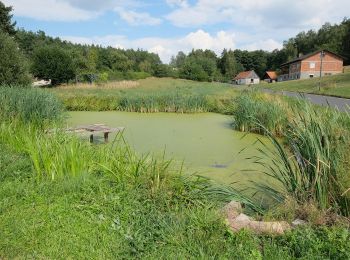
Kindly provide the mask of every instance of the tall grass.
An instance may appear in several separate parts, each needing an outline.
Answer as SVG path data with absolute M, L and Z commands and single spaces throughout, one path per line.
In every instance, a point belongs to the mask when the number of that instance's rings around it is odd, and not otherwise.
M 0 86 L 0 118 L 3 120 L 13 120 L 17 119 L 23 122 L 34 122 L 37 124 L 43 124 L 49 121 L 57 121 L 62 118 L 63 113 L 63 107 L 62 105 L 55 96 L 43 90 L 37 89 L 28 88 L 12 86 L 13 87 L 4 86 Z
M 275 101 L 268 100 L 262 95 L 256 92 L 248 91 L 244 91 L 234 99 L 231 105 L 230 112 L 233 116 L 233 127 L 238 130 L 245 132 L 253 132 L 261 134 L 265 133 L 265 128 L 271 132 L 276 135 L 282 135 L 286 125 L 287 121 L 287 116 L 285 108 L 280 104 Z
M 63 101 L 66 108 L 72 111 L 120 111 L 135 112 L 148 113 L 165 112 L 188 113 L 192 113 L 209 112 L 217 109 L 216 104 L 211 102 L 210 98 L 205 95 L 198 94 L 188 95 L 182 95 L 174 92 L 172 93 L 152 93 L 148 94 L 142 93 L 133 94 L 129 93 L 123 93 L 119 95 L 97 97 L 92 95 L 86 96 L 78 96 L 66 97 Z
M 340 212 L 346 216 L 350 216 L 350 195 L 346 194 L 349 187 L 347 182 L 349 169 L 348 152 L 350 132 L 348 128 L 344 128 L 344 125 L 348 125 L 349 121 L 348 115 L 339 112 L 329 108 L 325 109 L 315 108 L 307 102 L 301 102 L 298 106 L 293 108 L 294 116 L 288 124 L 284 132 L 284 136 L 285 145 L 283 145 L 266 129 L 268 135 L 275 148 L 273 151 L 266 146 L 259 151 L 264 155 L 271 158 L 272 163 L 262 162 L 259 157 L 256 162 L 263 165 L 266 169 L 265 174 L 266 174 L 279 182 L 280 186 L 276 188 L 270 185 L 264 185 L 258 184 L 262 191 L 269 194 L 278 201 L 282 202 L 285 198 L 290 197 L 294 198 L 300 204 L 312 203 L 322 210 L 331 210 L 335 212 Z
M 130 82 L 133 87 L 121 88 L 109 88 L 109 84 L 104 84 L 99 87 L 88 87 L 84 88 L 80 87 L 76 88 L 73 86 L 53 88 L 49 90 L 57 95 L 62 101 L 67 110 L 76 111 L 119 111 L 142 112 L 152 113 L 153 112 L 172 112 L 183 113 L 206 112 L 214 112 L 223 111 L 225 106 L 236 93 L 233 88 L 226 84 L 216 83 L 202 83 L 184 80 L 164 79 L 149 79 Z

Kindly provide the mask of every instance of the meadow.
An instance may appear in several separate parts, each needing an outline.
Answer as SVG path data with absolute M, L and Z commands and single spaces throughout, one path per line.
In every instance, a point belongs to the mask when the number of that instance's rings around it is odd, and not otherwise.
M 166 78 L 148 78 L 142 80 L 134 81 L 132 84 L 128 81 L 98 85 L 94 85 L 85 88 L 77 87 L 71 85 L 50 89 L 50 91 L 57 95 L 68 111 L 111 111 L 146 112 L 150 113 L 155 112 L 178 112 L 183 113 L 206 112 L 217 112 L 223 110 L 228 102 L 236 93 L 230 84 L 202 82 L 198 82 L 186 80 Z
M 348 174 L 349 115 L 326 108 L 320 109 L 303 102 L 288 102 L 284 98 L 249 91 L 238 92 L 225 85 L 207 83 L 196 89 L 199 83 L 185 82 L 170 82 L 165 88 L 161 80 L 157 86 L 152 85 L 153 78 L 148 80 L 149 90 L 137 87 L 109 90 L 97 87 L 80 91 L 70 87 L 45 90 L 38 89 L 1 87 L 0 160 L 0 254 L 0 258 L 165 258 L 169 259 L 188 258 L 276 259 L 349 259 L 350 238 L 348 222 L 349 210 Z M 75 136 L 71 136 L 59 131 L 47 133 L 46 129 L 59 128 L 65 120 L 65 109 L 74 109 L 67 100 L 89 96 L 104 100 L 109 94 L 111 99 L 105 104 L 114 104 L 114 97 L 123 94 L 127 96 L 169 94 L 171 88 L 180 100 L 165 104 L 158 103 L 148 110 L 142 102 L 142 112 L 157 112 L 179 101 L 178 109 L 166 110 L 172 112 L 211 111 L 209 106 L 199 109 L 196 102 L 187 103 L 189 107 L 182 107 L 181 93 L 188 93 L 188 97 L 199 95 L 204 99 L 214 98 L 214 108 L 232 116 L 232 127 L 241 131 L 255 132 L 267 136 L 275 148 L 259 149 L 256 155 L 246 159 L 265 167 L 265 174 L 281 184 L 279 189 L 272 189 L 263 182 L 256 182 L 253 187 L 258 191 L 269 195 L 274 202 L 271 208 L 264 208 L 255 197 L 247 197 L 233 187 L 215 183 L 205 178 L 191 175 L 176 167 L 170 161 L 153 157 L 149 155 L 139 156 L 126 144 L 121 136 L 108 145 L 91 145 Z M 298 217 L 308 221 L 307 225 L 290 231 L 281 236 L 257 235 L 245 230 L 233 234 L 227 227 L 221 213 L 221 207 L 231 200 L 243 202 L 246 211 L 260 219 L 282 219 L 290 221 Z M 264 153 L 273 158 L 273 164 L 265 165 L 261 158 Z M 139 99 L 130 100 L 130 107 L 135 107 Z M 81 108 L 92 106 L 85 100 Z M 95 110 L 105 107 L 100 105 Z

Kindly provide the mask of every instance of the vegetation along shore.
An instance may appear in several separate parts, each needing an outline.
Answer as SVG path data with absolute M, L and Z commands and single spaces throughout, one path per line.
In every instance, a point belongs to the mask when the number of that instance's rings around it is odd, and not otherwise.
M 232 86 L 232 79 L 242 70 L 255 70 L 260 77 L 269 68 L 274 69 L 301 52 L 310 52 L 326 47 L 340 54 L 348 62 L 350 20 L 346 18 L 338 24 L 325 24 L 320 30 L 301 33 L 285 42 L 279 50 L 271 51 L 223 50 L 221 56 L 211 50 L 194 49 L 188 53 L 180 52 L 165 65 L 157 54 L 148 51 L 79 44 L 48 36 L 43 31 L 33 32 L 17 28 L 12 18 L 12 8 L 0 3 L 0 259 L 297 259 L 350 259 L 350 114 L 328 106 L 317 106 L 303 99 L 264 92 L 261 88 L 297 91 L 348 97 L 349 73 L 322 77 L 321 91 L 314 90 L 319 78 L 245 87 Z M 110 134 L 110 142 L 105 142 L 98 135 L 91 144 L 86 136 L 66 131 L 71 127 L 101 123 L 116 127 L 125 127 L 125 133 Z M 240 212 L 230 211 L 233 204 Z M 266 224 L 272 229 L 258 229 Z M 144 142 L 142 150 L 135 144 Z M 150 20 L 155 26 L 158 20 Z

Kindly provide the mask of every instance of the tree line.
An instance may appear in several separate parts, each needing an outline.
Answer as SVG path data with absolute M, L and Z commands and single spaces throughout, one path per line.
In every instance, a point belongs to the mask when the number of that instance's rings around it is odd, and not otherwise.
M 7 7 L 0 0 L 0 58 L 0 84 L 28 84 L 33 78 L 50 79 L 53 85 L 64 83 L 81 81 L 90 82 L 96 81 L 101 82 L 112 80 L 145 78 L 149 76 L 182 78 L 199 81 L 216 81 L 229 82 L 240 72 L 246 70 L 255 70 L 261 78 L 267 70 L 278 70 L 281 64 L 301 54 L 305 54 L 323 48 L 337 53 L 343 56 L 346 64 L 350 64 L 350 19 L 345 18 L 341 23 L 332 25 L 328 22 L 318 30 L 312 30 L 300 33 L 294 37 L 284 42 L 283 48 L 271 52 L 260 50 L 253 51 L 224 49 L 220 55 L 210 50 L 193 50 L 187 54 L 181 51 L 171 59 L 170 64 L 163 64 L 158 55 L 144 50 L 122 49 L 92 45 L 74 44 L 70 42 L 48 36 L 42 31 L 32 32 L 21 29 L 16 29 L 16 23 L 12 21 L 12 7 Z

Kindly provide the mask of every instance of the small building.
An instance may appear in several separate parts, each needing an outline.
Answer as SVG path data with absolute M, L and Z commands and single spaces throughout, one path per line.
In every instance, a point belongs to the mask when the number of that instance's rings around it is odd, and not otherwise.
M 277 76 L 278 78 L 276 71 L 266 71 L 265 76 L 264 74 L 263 80 L 269 83 L 272 83 L 277 81 Z
M 300 79 L 304 79 L 316 77 L 319 77 L 320 75 L 324 76 L 342 73 L 343 71 L 343 58 L 337 54 L 333 52 L 326 50 L 319 50 L 314 52 L 313 52 L 306 55 L 302 55 L 297 58 L 285 63 L 281 65 L 281 75 L 278 76 L 278 81 L 282 81 Z
M 248 71 L 240 72 L 233 80 L 234 83 L 238 85 L 243 85 L 258 84 L 260 83 L 260 79 L 258 75 L 256 74 L 254 70 L 250 71 Z

